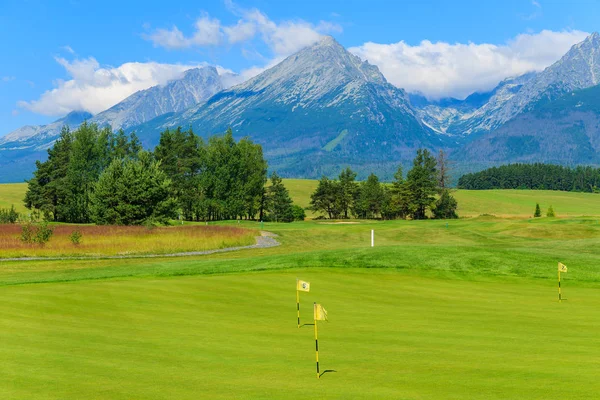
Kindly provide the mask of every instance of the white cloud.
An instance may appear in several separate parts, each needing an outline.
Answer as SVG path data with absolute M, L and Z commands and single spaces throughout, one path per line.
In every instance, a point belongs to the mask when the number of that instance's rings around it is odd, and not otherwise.
M 198 47 L 216 46 L 224 43 L 233 44 L 239 44 L 249 42 L 259 37 L 271 50 L 275 56 L 285 56 L 297 51 L 306 46 L 315 42 L 324 34 L 343 31 L 341 26 L 330 22 L 321 21 L 316 25 L 302 20 L 284 21 L 277 23 L 271 20 L 268 16 L 257 9 L 246 10 L 229 1 L 225 3 L 231 12 L 240 17 L 236 24 L 230 25 L 222 25 L 220 20 L 212 18 L 205 13 L 196 21 L 192 35 L 186 36 L 176 25 L 169 29 L 160 28 L 149 34 L 142 35 L 146 39 L 152 41 L 155 46 L 163 47 L 169 49 L 180 49 Z
M 61 49 L 71 54 L 75 54 L 75 51 L 68 45 L 64 46 L 62 46 Z
M 491 90 L 503 79 L 532 71 L 540 71 L 556 61 L 569 50 L 572 45 L 583 40 L 589 34 L 579 31 L 567 31 L 557 32 L 545 30 L 535 34 L 521 34 L 503 45 L 466 43 L 468 44 L 423 41 L 417 45 L 412 46 L 402 41 L 390 44 L 381 44 L 369 42 L 349 50 L 360 57 L 378 66 L 389 82 L 410 92 L 418 91 L 430 98 L 452 97 L 463 98 L 474 92 Z
M 0 79 L 4 82 L 7 82 L 14 81 L 16 78 L 13 76 L 4 76 Z
M 143 63 L 126 63 L 118 67 L 102 67 L 94 57 L 69 61 L 63 58 L 56 58 L 57 62 L 65 68 L 72 79 L 66 80 L 56 80 L 54 89 L 47 91 L 41 95 L 39 99 L 32 101 L 20 101 L 18 105 L 33 112 L 45 115 L 58 116 L 64 115 L 73 110 L 85 110 L 95 114 L 109 108 L 137 91 L 146 89 L 152 86 L 163 84 L 182 75 L 184 71 L 198 65 L 189 65 L 163 64 L 153 62 Z
M 178 49 L 187 48 L 195 46 L 215 46 L 220 44 L 223 36 L 220 21 L 216 19 L 210 18 L 207 14 L 203 14 L 194 24 L 195 31 L 191 37 L 186 37 L 175 25 L 170 29 L 159 29 L 152 33 L 142 35 L 144 38 L 153 42 L 155 46 L 170 49 Z

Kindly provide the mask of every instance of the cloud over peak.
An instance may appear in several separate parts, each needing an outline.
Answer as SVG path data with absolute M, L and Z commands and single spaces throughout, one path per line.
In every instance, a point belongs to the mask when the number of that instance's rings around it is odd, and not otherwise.
M 199 47 L 207 47 L 225 44 L 231 45 L 244 43 L 259 39 L 263 41 L 276 56 L 287 56 L 317 41 L 322 35 L 342 31 L 341 26 L 332 22 L 322 21 L 316 24 L 301 20 L 286 20 L 278 23 L 272 20 L 265 14 L 257 9 L 243 9 L 229 2 L 228 6 L 233 13 L 241 18 L 234 24 L 228 25 L 222 24 L 220 20 L 210 17 L 207 13 L 203 13 L 195 22 L 191 34 L 186 35 L 176 25 L 169 29 L 159 28 L 150 33 L 144 34 L 143 38 L 150 41 L 156 46 L 172 50 Z
M 85 110 L 94 114 L 105 110 L 116 104 L 137 91 L 146 89 L 152 86 L 164 84 L 183 75 L 183 72 L 197 66 L 173 64 L 162 64 L 154 62 L 142 63 L 134 62 L 126 63 L 118 67 L 102 67 L 98 61 L 92 57 L 70 61 L 57 56 L 56 61 L 63 66 L 70 76 L 70 80 L 58 80 L 54 82 L 56 87 L 43 93 L 38 100 L 29 101 L 19 101 L 18 106 L 36 113 L 51 116 L 61 116 L 75 110 Z
M 416 45 L 412 46 L 403 41 L 389 44 L 382 44 L 370 42 L 348 49 L 354 54 L 378 66 L 389 82 L 410 92 L 420 92 L 432 99 L 447 97 L 463 98 L 474 92 L 490 91 L 503 79 L 533 71 L 541 71 L 559 59 L 575 44 L 585 39 L 588 33 L 580 31 L 563 31 L 559 32 L 544 30 L 534 34 L 521 34 L 503 44 L 489 44 L 433 42 L 425 40 Z

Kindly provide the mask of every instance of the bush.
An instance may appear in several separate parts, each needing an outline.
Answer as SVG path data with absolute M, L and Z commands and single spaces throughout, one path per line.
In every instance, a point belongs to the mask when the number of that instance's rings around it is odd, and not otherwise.
M 4 224 L 8 224 L 8 223 L 12 224 L 16 223 L 19 220 L 20 216 L 19 214 L 15 209 L 13 204 L 10 209 L 0 209 L 0 223 Z
M 454 197 L 450 194 L 449 190 L 444 190 L 440 196 L 440 198 L 436 201 L 435 206 L 432 211 L 435 219 L 455 219 L 459 217 L 456 212 L 457 206 L 457 202 Z
M 541 214 L 541 210 L 539 204 L 540 203 L 536 203 L 536 209 L 535 207 L 534 217 L 537 218 L 542 216 Z
M 554 211 L 552 205 L 548 208 L 546 215 L 548 217 L 554 217 L 556 216 Z
M 297 205 L 293 205 L 292 208 L 292 210 L 294 221 L 304 221 L 306 217 L 305 211 L 302 207 Z
M 53 228 L 49 226 L 47 222 L 43 222 L 37 225 L 32 223 L 28 223 L 22 226 L 21 240 L 26 243 L 33 244 L 38 244 L 41 246 L 43 246 L 49 241 L 53 234 Z
M 32 223 L 29 222 L 22 226 L 21 238 L 19 239 L 25 243 L 33 243 L 33 239 L 35 234 L 35 230 Z
M 76 230 L 74 231 L 73 231 L 69 237 L 69 238 L 73 245 L 77 246 L 78 245 L 81 243 L 82 235 L 80 231 Z

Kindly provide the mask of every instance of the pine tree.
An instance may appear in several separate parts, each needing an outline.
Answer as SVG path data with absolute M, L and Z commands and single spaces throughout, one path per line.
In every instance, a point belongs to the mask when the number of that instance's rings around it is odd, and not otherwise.
M 444 189 L 435 204 L 432 211 L 435 219 L 455 219 L 459 217 L 456 212 L 457 208 L 457 202 L 455 198 L 451 195 L 450 190 Z
M 267 199 L 268 208 L 267 219 L 276 222 L 290 222 L 294 221 L 294 212 L 292 204 L 293 203 L 288 191 L 283 184 L 282 180 L 274 171 L 270 178 L 271 184 L 268 188 L 268 194 Z
M 338 195 L 339 191 L 339 183 L 335 181 L 330 180 L 324 175 L 319 182 L 315 191 L 311 195 L 311 209 L 316 212 L 321 212 L 327 214 L 330 219 L 339 218 L 341 211 L 339 207 Z
M 408 198 L 408 206 L 410 214 L 413 219 L 425 219 L 427 210 L 430 209 L 435 201 L 435 195 L 437 191 L 438 184 L 436 164 L 436 160 L 427 149 L 418 149 L 417 154 L 413 162 L 413 167 L 408 173 L 406 183 L 406 187 Z
M 536 203 L 536 209 L 535 207 L 534 217 L 537 218 L 542 216 L 541 211 L 539 204 L 540 203 Z
M 171 183 L 166 174 L 160 169 L 160 162 L 156 161 L 149 152 L 140 152 L 138 160 L 130 159 L 115 159 L 101 174 L 91 196 L 91 205 L 90 209 L 91 219 L 98 224 L 137 225 L 149 223 L 158 223 L 167 224 L 170 218 L 176 218 L 176 203 L 171 196 Z
M 359 186 L 355 181 L 357 174 L 348 167 L 342 171 L 339 176 L 339 193 L 338 197 L 339 207 L 342 213 L 344 218 L 349 218 L 349 213 L 357 197 L 359 190 Z
M 384 190 L 377 176 L 371 173 L 365 182 L 361 183 L 358 199 L 355 206 L 355 214 L 360 218 L 377 218 L 381 213 L 384 203 Z
M 552 206 L 551 204 L 547 211 L 546 216 L 549 217 L 554 217 L 556 216 Z

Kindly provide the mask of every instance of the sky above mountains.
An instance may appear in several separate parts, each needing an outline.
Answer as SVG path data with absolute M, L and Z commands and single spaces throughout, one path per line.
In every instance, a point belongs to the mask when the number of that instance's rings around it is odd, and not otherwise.
M 473 92 L 490 90 L 502 79 L 534 70 L 539 71 L 556 61 L 573 45 L 598 29 L 600 3 L 596 1 L 540 1 L 518 0 L 492 1 L 449 1 L 437 0 L 410 1 L 306 0 L 302 1 L 230 0 L 203 2 L 183 0 L 176 2 L 153 1 L 129 2 L 106 0 L 99 2 L 76 1 L 3 0 L 0 4 L 0 47 L 3 61 L 0 65 L 0 136 L 26 124 L 48 123 L 73 110 L 102 111 L 137 91 L 178 78 L 186 69 L 207 64 L 218 66 L 231 85 L 253 76 L 325 35 L 331 35 L 352 52 L 378 66 L 390 83 L 411 91 L 419 91 L 431 98 L 450 96 L 461 98 Z

